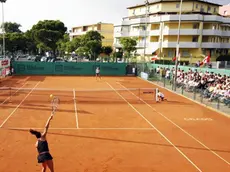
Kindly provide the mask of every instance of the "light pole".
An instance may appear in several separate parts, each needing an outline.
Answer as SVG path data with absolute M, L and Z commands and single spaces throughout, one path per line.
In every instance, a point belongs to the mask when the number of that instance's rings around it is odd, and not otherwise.
M 177 75 L 178 65 L 179 51 L 180 38 L 180 34 L 181 20 L 182 6 L 182 4 L 183 0 L 181 0 L 180 3 L 180 8 L 179 17 L 178 32 L 177 39 L 176 52 L 176 56 L 175 69 L 174 84 L 174 91 L 176 91 L 176 87 Z
M 5 47 L 5 34 L 4 19 L 4 3 L 7 1 L 5 0 L 0 0 L 0 1 L 2 4 L 2 27 L 3 41 L 3 45 L 2 50 L 3 48 L 2 52 L 3 50 L 3 58 L 5 59 L 6 58 Z
M 145 3 L 146 8 L 145 19 L 145 33 L 144 37 L 145 35 L 144 44 L 144 61 L 145 63 L 146 49 L 147 35 L 147 28 L 148 24 L 147 20 L 148 14 L 149 3 L 148 0 L 146 0 Z

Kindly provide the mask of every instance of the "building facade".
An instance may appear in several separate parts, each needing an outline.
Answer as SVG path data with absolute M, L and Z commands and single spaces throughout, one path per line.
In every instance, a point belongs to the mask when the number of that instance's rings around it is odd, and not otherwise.
M 230 4 L 226 5 L 225 5 L 221 7 L 220 7 L 219 11 L 220 15 L 228 17 L 230 17 Z
M 180 0 L 153 0 L 148 5 L 144 4 L 138 5 L 128 8 L 128 17 L 123 18 L 122 24 L 114 26 L 114 45 L 117 49 L 121 47 L 119 40 L 122 37 L 138 37 L 137 50 L 137 54 L 143 55 L 145 50 L 145 54 L 150 56 L 154 53 L 158 55 L 161 58 L 168 59 L 175 58 L 177 42 L 180 5 Z M 179 44 L 180 50 L 180 57 L 188 59 L 189 57 L 193 62 L 197 58 L 201 58 L 201 55 L 205 55 L 210 52 L 213 59 L 220 54 L 226 54 L 230 48 L 230 18 L 218 15 L 220 5 L 214 3 L 210 3 L 199 0 L 183 0 L 182 9 Z
M 71 41 L 74 37 L 78 37 L 85 34 L 89 31 L 97 31 L 105 38 L 102 41 L 102 45 L 105 46 L 113 46 L 114 36 L 113 38 L 114 32 L 114 25 L 109 23 L 96 23 L 98 24 L 87 25 L 83 26 L 73 27 L 70 34 L 70 37 Z

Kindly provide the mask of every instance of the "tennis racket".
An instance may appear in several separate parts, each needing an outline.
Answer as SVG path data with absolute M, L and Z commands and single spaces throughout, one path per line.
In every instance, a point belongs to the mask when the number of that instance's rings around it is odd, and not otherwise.
M 58 97 L 54 97 L 51 101 L 52 114 L 54 114 L 57 109 L 58 106 L 60 102 L 60 99 Z

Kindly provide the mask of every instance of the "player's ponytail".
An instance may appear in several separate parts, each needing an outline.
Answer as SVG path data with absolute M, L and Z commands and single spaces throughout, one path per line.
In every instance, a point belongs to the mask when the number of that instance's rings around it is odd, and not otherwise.
M 35 130 L 30 129 L 30 132 L 31 134 L 36 136 L 36 138 L 41 138 L 41 133 Z

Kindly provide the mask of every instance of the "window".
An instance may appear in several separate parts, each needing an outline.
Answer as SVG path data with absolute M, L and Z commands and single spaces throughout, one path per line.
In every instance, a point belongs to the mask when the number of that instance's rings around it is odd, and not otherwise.
M 189 57 L 190 55 L 189 51 L 187 50 L 182 50 L 182 52 L 181 56 L 184 57 Z
M 168 50 L 168 57 L 174 57 L 174 51 L 172 50 Z
M 135 15 L 135 8 L 133 11 L 133 15 Z
M 197 5 L 196 3 L 196 9 L 200 8 L 199 7 L 198 3 Z
M 202 12 L 204 12 L 204 9 L 202 4 L 200 10 Z
M 147 30 L 149 28 L 147 27 L 149 26 L 141 25 L 140 29 L 143 31 Z
M 211 40 L 211 42 L 215 42 L 215 37 L 212 37 Z
M 209 7 L 208 5 L 208 11 L 212 10 L 211 9 L 210 5 Z
M 179 8 L 180 6 L 180 4 L 176 4 L 176 8 Z
M 214 8 L 214 13 L 216 13 L 216 8 Z
M 192 41 L 193 42 L 198 42 L 198 36 L 193 36 Z
M 197 23 L 193 24 L 193 29 L 198 29 L 199 25 L 200 24 Z

